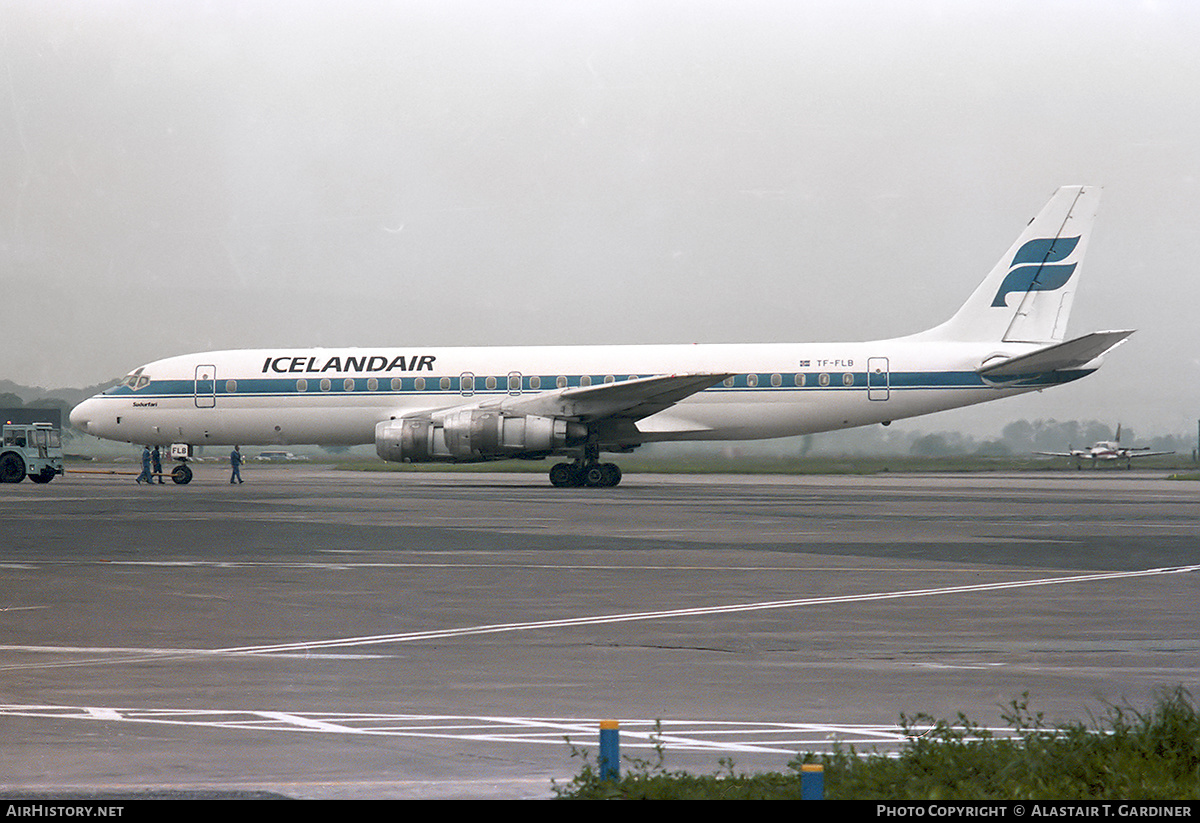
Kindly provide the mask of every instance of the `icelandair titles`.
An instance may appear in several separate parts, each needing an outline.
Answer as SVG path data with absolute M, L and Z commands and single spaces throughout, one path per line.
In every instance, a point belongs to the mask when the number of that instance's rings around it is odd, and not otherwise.
M 289 356 L 267 357 L 262 368 L 262 373 L 274 372 L 279 373 L 322 373 L 330 371 L 337 373 L 348 372 L 359 373 L 363 372 L 420 371 L 424 370 L 433 371 L 436 355 L 400 355 L 392 357 L 380 355 L 344 356 L 302 356 Z

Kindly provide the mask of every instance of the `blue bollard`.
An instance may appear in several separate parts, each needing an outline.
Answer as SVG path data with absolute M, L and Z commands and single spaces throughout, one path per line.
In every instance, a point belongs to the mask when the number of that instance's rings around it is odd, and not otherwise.
M 804 764 L 801 768 L 801 800 L 824 800 L 824 785 L 823 766 L 818 764 Z
M 599 776 L 601 780 L 619 780 L 619 762 L 620 756 L 619 733 L 619 723 L 614 720 L 604 720 L 600 724 Z

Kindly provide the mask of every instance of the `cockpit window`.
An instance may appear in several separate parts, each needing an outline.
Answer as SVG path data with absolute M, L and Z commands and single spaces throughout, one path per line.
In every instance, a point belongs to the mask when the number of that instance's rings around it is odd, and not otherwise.
M 143 388 L 151 383 L 151 378 L 143 372 L 144 367 L 140 367 L 125 377 L 121 382 L 118 387 L 123 386 L 135 391 Z

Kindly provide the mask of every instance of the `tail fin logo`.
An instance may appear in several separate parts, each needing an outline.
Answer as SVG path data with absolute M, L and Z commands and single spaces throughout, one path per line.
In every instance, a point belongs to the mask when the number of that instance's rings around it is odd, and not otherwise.
M 1029 291 L 1054 291 L 1065 285 L 1072 276 L 1077 264 L 1049 265 L 1063 261 L 1076 249 L 1081 236 L 1070 238 L 1051 238 L 1035 239 L 1023 244 L 1012 260 L 1011 267 L 992 303 L 991 307 L 1005 307 L 1008 294 L 1015 292 L 1023 294 Z

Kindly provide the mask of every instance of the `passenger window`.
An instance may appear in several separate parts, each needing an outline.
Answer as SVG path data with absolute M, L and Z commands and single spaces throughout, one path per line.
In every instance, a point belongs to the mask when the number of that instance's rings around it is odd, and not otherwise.
M 494 390 L 497 385 L 497 379 L 493 376 L 488 376 L 485 380 L 485 385 L 486 389 L 490 390 Z
M 355 387 L 355 383 L 354 379 L 350 378 L 346 378 L 343 383 L 343 389 L 348 392 L 353 391 Z
M 611 374 L 605 376 L 603 380 L 604 383 L 609 384 L 615 382 L 615 377 Z
M 782 376 L 777 373 L 771 375 L 770 382 L 772 387 L 780 387 L 782 384 Z
M 397 377 L 393 377 L 390 382 L 390 386 L 392 391 L 400 391 L 402 388 L 402 379 Z
M 372 377 L 368 379 L 367 385 L 368 391 L 377 391 L 379 386 L 377 378 Z
M 225 389 L 226 393 L 236 393 L 237 388 L 237 384 L 235 380 L 227 380 L 225 385 Z
M 541 380 L 539 376 L 531 376 L 529 379 L 530 388 L 535 390 L 540 389 L 541 384 Z
M 735 384 L 735 377 L 731 376 L 723 380 L 723 385 L 727 388 L 732 388 Z
M 851 373 L 844 373 L 842 377 L 842 381 L 844 386 L 848 387 L 852 387 L 854 384 L 854 375 Z
M 327 378 L 321 380 L 320 385 L 320 390 L 327 393 L 331 388 L 331 381 Z
M 802 373 L 797 373 L 794 378 L 796 387 L 801 387 L 805 386 L 806 382 L 805 375 Z
M 296 390 L 299 392 L 306 392 L 308 387 L 306 379 L 301 378 L 296 381 Z
M 581 376 L 579 385 L 582 387 L 588 387 L 592 385 L 592 380 L 590 374 Z
M 423 391 L 425 388 L 425 384 L 426 382 L 424 377 L 417 377 L 414 381 L 414 389 L 417 391 Z
M 561 375 L 556 378 L 556 384 L 557 388 L 565 388 L 568 384 L 568 379 L 564 376 Z
M 451 386 L 451 382 L 449 377 L 442 377 L 439 382 L 440 389 L 444 391 L 449 390 Z
M 830 375 L 827 373 L 821 373 L 818 378 L 818 382 L 820 386 L 824 387 L 830 385 Z
M 748 374 L 746 377 L 746 383 L 748 387 L 756 387 L 758 383 L 758 374 Z

